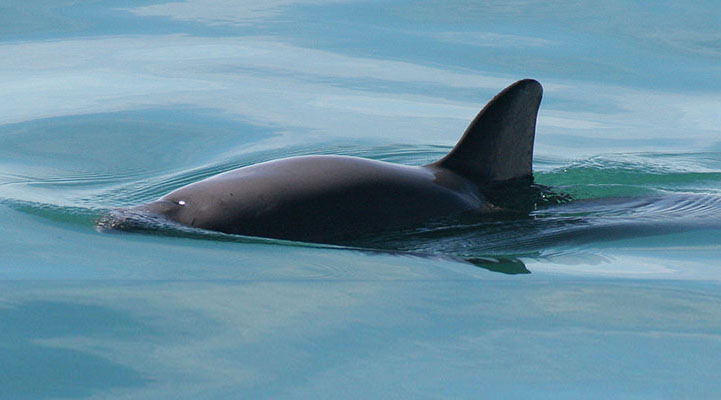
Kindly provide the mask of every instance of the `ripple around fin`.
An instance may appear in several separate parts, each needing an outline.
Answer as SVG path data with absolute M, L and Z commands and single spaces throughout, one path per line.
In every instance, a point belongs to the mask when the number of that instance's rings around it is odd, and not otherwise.
M 589 159 L 576 161 L 568 165 L 550 170 L 536 173 L 536 181 L 570 194 L 579 199 L 592 198 L 652 195 L 660 190 L 667 191 L 713 193 L 721 194 L 721 153 L 675 154 L 644 154 L 622 154 L 593 157 Z

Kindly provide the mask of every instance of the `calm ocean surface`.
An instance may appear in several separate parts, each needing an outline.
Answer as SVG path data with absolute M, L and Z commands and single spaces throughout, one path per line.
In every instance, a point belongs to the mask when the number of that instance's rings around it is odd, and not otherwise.
M 721 7 L 716 1 L 611 2 L 252 0 L 118 1 L 5 1 L 0 8 L 0 399 L 79 398 L 175 399 L 300 398 L 470 398 L 599 399 L 717 398 L 721 390 Z M 475 221 L 367 238 L 357 245 L 375 251 L 209 234 L 99 233 L 94 222 L 110 209 L 147 202 L 183 185 L 220 172 L 266 160 L 301 154 L 348 154 L 419 166 L 444 156 L 482 106 L 504 86 L 525 77 L 538 79 L 545 87 L 536 136 L 535 180 L 575 199 L 567 204 L 541 206 L 527 218 Z

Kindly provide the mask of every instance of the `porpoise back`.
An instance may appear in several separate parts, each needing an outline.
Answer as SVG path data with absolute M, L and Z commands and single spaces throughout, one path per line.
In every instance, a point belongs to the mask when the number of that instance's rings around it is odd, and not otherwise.
M 234 234 L 313 242 L 334 243 L 388 228 L 417 224 L 435 218 L 470 212 L 490 212 L 497 209 L 484 193 L 484 188 L 519 182 L 532 183 L 532 159 L 536 118 L 542 95 L 541 85 L 534 80 L 527 79 L 516 82 L 495 96 L 475 118 L 451 152 L 438 161 L 424 166 L 414 167 L 355 157 L 339 156 L 302 156 L 270 161 L 226 172 L 180 188 L 153 202 L 133 208 L 134 212 L 157 214 L 188 226 Z

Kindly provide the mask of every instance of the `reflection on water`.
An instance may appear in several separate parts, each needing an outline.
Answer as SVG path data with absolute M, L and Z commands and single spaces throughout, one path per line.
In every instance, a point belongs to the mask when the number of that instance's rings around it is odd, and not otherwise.
M 51 388 L 59 390 L 48 394 L 78 397 L 92 393 L 141 398 L 187 396 L 197 398 L 242 397 L 285 398 L 329 397 L 350 391 L 351 398 L 418 395 L 422 397 L 469 396 L 480 392 L 489 397 L 579 398 L 581 387 L 600 398 L 611 392 L 626 396 L 680 397 L 710 394 L 719 389 L 718 359 L 721 300 L 715 287 L 695 282 L 680 290 L 674 283 L 650 282 L 625 283 L 602 280 L 521 280 L 464 278 L 446 271 L 436 277 L 399 275 L 394 280 L 344 279 L 210 281 L 72 284 L 65 288 L 48 283 L 5 283 L 2 299 L 26 299 L 0 311 L 0 322 L 13 324 L 15 344 L 0 368 L 22 378 L 20 364 L 42 377 L 34 393 L 22 380 L 11 383 L 13 398 L 37 398 Z M 416 264 L 416 274 L 432 270 Z M 29 350 L 25 358 L 14 350 Z

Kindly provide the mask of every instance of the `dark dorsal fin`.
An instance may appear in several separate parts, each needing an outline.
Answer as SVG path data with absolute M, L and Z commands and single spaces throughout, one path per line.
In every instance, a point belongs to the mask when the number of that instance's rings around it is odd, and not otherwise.
M 525 79 L 511 85 L 499 93 L 484 107 L 467 128 L 463 136 L 450 153 L 432 165 L 445 168 L 480 182 L 502 181 L 525 178 L 532 178 L 532 160 L 536 118 L 542 95 L 542 86 L 535 80 Z

